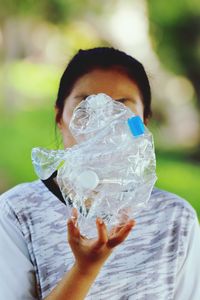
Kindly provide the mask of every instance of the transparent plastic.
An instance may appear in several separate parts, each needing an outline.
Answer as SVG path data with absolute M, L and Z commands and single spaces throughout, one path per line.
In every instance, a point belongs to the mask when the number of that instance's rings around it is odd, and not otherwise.
M 62 150 L 48 150 L 41 148 L 34 148 L 32 151 L 32 159 L 35 170 L 38 176 L 42 179 L 47 179 L 57 169 L 57 181 L 66 203 L 69 210 L 73 207 L 77 208 L 79 212 L 79 217 L 78 221 L 80 228 L 82 234 L 91 237 L 96 236 L 95 220 L 97 216 L 102 218 L 108 227 L 125 222 L 129 218 L 135 217 L 142 209 L 146 208 L 151 192 L 156 180 L 156 162 L 152 135 L 139 118 L 135 116 L 131 110 L 123 104 L 115 100 L 104 94 L 92 95 L 81 101 L 74 111 L 69 128 L 77 142 L 73 147 Z M 130 125 L 132 121 L 137 122 L 132 125 L 132 129 Z M 137 127 L 139 123 L 139 132 Z

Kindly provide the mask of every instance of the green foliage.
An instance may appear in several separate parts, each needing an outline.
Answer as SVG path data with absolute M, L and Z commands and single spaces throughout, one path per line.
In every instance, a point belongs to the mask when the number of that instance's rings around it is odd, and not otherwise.
M 166 1 L 148 0 L 147 2 L 149 10 L 150 20 L 151 21 L 161 25 L 162 26 L 170 26 L 170 27 L 175 25 L 178 23 L 188 15 L 200 15 L 200 2 L 197 0 L 175 0 L 177 1 L 170 0 Z
M 40 18 L 41 20 L 45 20 L 49 21 L 53 23 L 60 23 L 67 22 L 74 17 L 78 18 L 81 14 L 91 10 L 95 12 L 101 12 L 104 7 L 105 1 L 83 0 L 85 1 L 79 0 L 45 0 L 40 1 L 28 0 L 0 0 L 0 18 L 2 21 L 11 16 L 17 16 L 22 17 L 26 16 L 36 18 L 34 19 Z
M 34 104 L 34 100 L 38 99 L 44 102 L 46 99 L 50 99 L 54 94 L 54 100 L 56 96 L 55 90 L 59 83 L 58 78 L 60 77 L 61 73 L 59 69 L 51 65 L 35 64 L 25 61 L 16 61 L 10 65 L 9 76 L 9 80 L 10 84 L 16 91 L 18 93 L 23 97 L 29 99 L 30 106 Z
M 1 167 L 0 171 L 2 179 L 0 189 L 4 189 L 4 187 L 12 185 L 25 180 L 32 180 L 35 176 L 32 168 L 30 156 L 32 147 L 41 146 L 52 148 L 56 147 L 54 116 L 54 104 L 56 97 L 60 74 L 60 70 L 50 66 L 44 65 L 36 65 L 25 62 L 16 62 L 8 67 L 7 81 L 9 82 L 10 90 L 15 90 L 15 97 L 13 100 L 11 95 L 8 96 L 12 98 L 9 101 L 0 99 L 0 105 L 1 109 L 0 114 L 1 121 L 0 124 L 1 146 L 0 151 L 1 163 Z M 0 78 L 4 80 L 4 69 L 1 69 Z
M 199 67 L 200 61 L 200 57 L 198 51 L 199 45 L 200 23 L 200 2 L 195 0 L 192 1 L 188 0 L 179 0 L 175 1 L 171 0 L 167 1 L 160 1 L 152 0 L 148 1 L 147 0 L 149 11 L 150 26 L 155 48 L 163 63 L 166 66 L 172 69 L 173 71 L 188 74 L 189 65 L 193 68 Z
M 188 153 L 181 151 L 171 152 L 157 151 L 157 168 L 158 180 L 156 184 L 159 188 L 175 193 L 189 201 L 196 210 L 200 219 L 200 201 L 199 203 L 200 195 L 199 185 L 200 179 L 200 165 L 197 161 L 196 163 L 188 159 Z

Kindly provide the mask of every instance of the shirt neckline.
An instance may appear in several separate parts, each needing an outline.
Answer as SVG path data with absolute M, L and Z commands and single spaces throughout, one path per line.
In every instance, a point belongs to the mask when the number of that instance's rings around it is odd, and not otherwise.
M 43 184 L 47 187 L 49 191 L 55 195 L 62 203 L 66 205 L 66 203 L 60 190 L 58 185 L 55 183 L 54 178 L 56 178 L 57 174 L 57 171 L 55 171 L 49 178 L 45 180 L 41 180 Z

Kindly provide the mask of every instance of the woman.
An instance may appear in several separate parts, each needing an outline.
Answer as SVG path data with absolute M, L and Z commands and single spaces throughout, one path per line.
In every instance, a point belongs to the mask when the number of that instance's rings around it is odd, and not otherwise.
M 137 225 L 131 230 L 134 225 L 134 221 L 130 219 L 122 228 L 118 227 L 107 233 L 106 228 L 101 219 L 97 219 L 98 236 L 96 240 L 87 240 L 80 236 L 79 230 L 76 225 L 77 212 L 74 210 L 74 217 L 68 221 L 68 237 L 69 243 L 66 243 L 66 208 L 56 182 L 56 177 L 43 182 L 39 181 L 22 184 L 2 195 L 0 202 L 1 219 L 0 240 L 1 245 L 0 262 L 1 269 L 0 286 L 3 293 L 3 299 L 45 299 L 49 300 L 72 299 L 135 299 L 162 300 L 166 299 L 195 300 L 200 299 L 200 288 L 198 282 L 200 278 L 200 242 L 199 228 L 196 214 L 192 207 L 184 200 L 173 194 L 155 188 L 150 197 L 148 210 L 144 210 L 136 219 Z M 74 108 L 86 97 L 92 94 L 105 93 L 117 101 L 121 101 L 135 113 L 141 117 L 146 125 L 151 114 L 151 95 L 149 83 L 146 73 L 143 67 L 138 61 L 121 51 L 110 48 L 97 48 L 78 52 L 69 63 L 61 79 L 56 104 L 56 122 L 62 134 L 64 147 L 71 147 L 76 143 L 68 128 Z

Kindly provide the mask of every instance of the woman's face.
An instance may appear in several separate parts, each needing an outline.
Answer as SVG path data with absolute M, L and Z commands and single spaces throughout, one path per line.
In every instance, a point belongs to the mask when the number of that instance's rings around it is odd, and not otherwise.
M 73 112 L 75 108 L 83 99 L 92 94 L 102 93 L 106 94 L 115 100 L 121 102 L 132 110 L 135 114 L 140 116 L 146 124 L 147 120 L 143 119 L 144 108 L 139 90 L 136 84 L 124 73 L 116 69 L 104 70 L 100 69 L 96 69 L 80 77 L 75 84 L 70 94 L 66 99 L 61 120 L 59 121 L 58 126 L 60 129 L 62 134 L 64 147 L 65 148 L 73 146 L 76 142 L 69 130 L 69 125 Z

